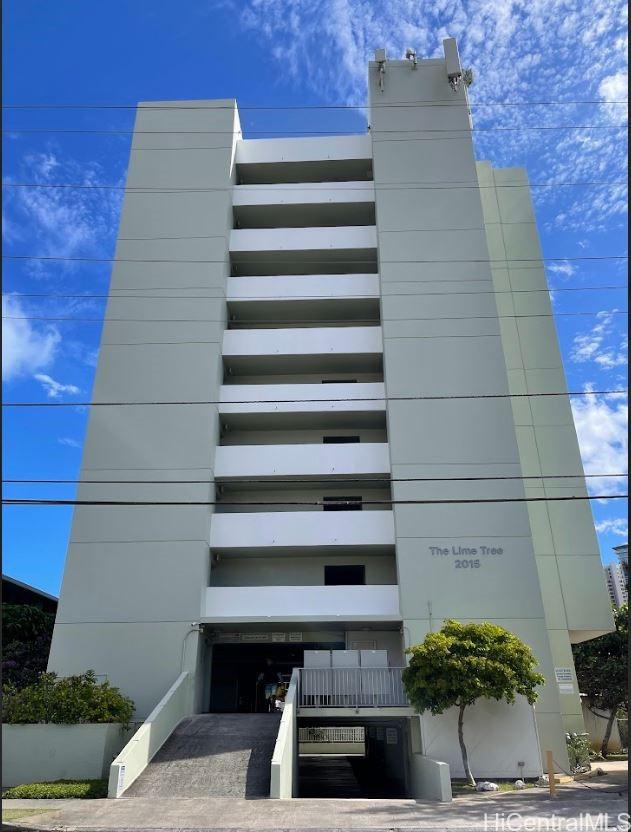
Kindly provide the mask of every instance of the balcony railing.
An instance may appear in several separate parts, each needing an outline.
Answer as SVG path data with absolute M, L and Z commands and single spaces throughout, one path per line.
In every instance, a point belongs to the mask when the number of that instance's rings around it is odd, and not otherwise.
M 300 668 L 299 707 L 310 708 L 411 707 L 402 684 L 402 668 L 383 667 L 385 668 Z

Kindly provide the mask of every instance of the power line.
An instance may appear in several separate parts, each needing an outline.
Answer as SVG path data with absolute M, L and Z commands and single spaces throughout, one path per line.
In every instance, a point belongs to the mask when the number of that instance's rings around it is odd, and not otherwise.
M 246 405 L 259 404 L 310 403 L 324 404 L 336 402 L 374 402 L 397 401 L 430 401 L 520 398 L 541 398 L 563 396 L 592 396 L 622 394 L 628 394 L 628 389 L 619 388 L 607 390 L 560 391 L 552 392 L 467 394 L 451 395 L 447 394 L 371 397 L 280 399 L 252 399 L 227 401 L 217 400 L 148 401 L 144 402 L 129 401 L 125 402 L 114 401 L 110 402 L 2 402 L 0 406 L 4 408 L 19 407 L 47 407 L 60 408 L 64 407 L 133 406 L 231 405 L 240 404 Z
M 238 105 L 234 98 L 234 104 L 213 106 L 205 104 L 153 104 L 142 102 L 131 104 L 84 104 L 80 103 L 50 104 L 5 104 L 1 107 L 8 110 L 41 109 L 57 110 L 80 109 L 114 109 L 147 111 L 194 110 L 253 110 L 270 111 L 339 109 L 343 110 L 388 109 L 406 108 L 412 106 L 447 107 L 462 107 L 465 103 L 461 100 L 455 100 L 451 103 L 431 100 L 413 100 L 405 102 L 364 105 L 337 104 L 299 105 Z M 585 105 L 628 105 L 628 100 L 589 100 L 574 100 L 552 101 L 548 100 L 532 101 L 467 102 L 466 107 L 536 106 Z
M 399 259 L 389 260 L 380 258 L 380 263 L 397 264 L 413 263 L 418 264 L 434 264 L 457 263 L 467 264 L 478 263 L 523 263 L 566 262 L 616 260 L 627 260 L 629 255 L 598 255 L 596 256 L 569 256 L 522 258 L 495 258 L 489 259 L 479 258 L 457 259 Z M 122 262 L 196 264 L 228 264 L 228 252 L 225 257 L 220 259 L 138 258 L 108 258 L 78 257 L 47 255 L 2 255 L 3 260 L 26 260 L 111 263 Z M 299 257 L 302 249 L 291 250 L 283 249 L 282 254 L 296 255 L 296 259 L 302 264 L 337 265 L 364 265 L 375 266 L 375 258 L 368 257 L 360 259 L 331 259 L 322 257 L 313 259 Z M 234 265 L 238 268 L 241 264 L 237 261 Z M 415 229 L 409 229 L 410 233 L 414 233 Z M 353 273 L 344 273 L 345 276 Z M 271 276 L 284 276 L 276 274 Z
M 267 483 L 300 484 L 305 483 L 309 484 L 322 483 L 338 485 L 348 483 L 383 483 L 388 484 L 394 482 L 459 482 L 533 480 L 560 479 L 618 478 L 629 477 L 627 472 L 602 474 L 563 474 L 515 475 L 448 477 L 362 477 L 336 477 L 335 479 L 314 477 L 308 478 L 247 478 L 238 480 L 239 484 L 248 483 Z M 3 484 L 51 484 L 58 485 L 77 484 L 166 485 L 211 484 L 211 478 L 206 479 L 182 480 L 125 480 L 61 479 L 2 479 Z M 314 443 L 314 447 L 322 447 Z
M 67 506 L 217 506 L 308 506 L 321 507 L 331 505 L 322 501 L 163 501 L 65 500 L 22 499 L 2 499 L 2 505 L 26 506 L 30 505 Z M 455 499 L 411 500 L 394 500 L 390 499 L 374 500 L 362 500 L 361 505 L 438 505 L 507 503 L 549 502 L 613 499 L 628 499 L 628 494 L 619 495 L 580 495 L 549 497 L 512 497 L 474 499 L 470 498 Z M 336 506 L 348 505 L 357 506 L 359 501 L 347 500 L 338 500 Z
M 2 182 L 2 188 L 102 190 L 119 190 L 128 193 L 154 193 L 165 194 L 233 192 L 235 187 L 241 190 L 254 190 L 257 194 L 267 190 L 273 193 L 285 192 L 300 193 L 335 189 L 340 183 L 354 180 L 327 181 L 322 182 L 274 183 L 255 184 L 251 183 L 223 186 L 193 187 L 157 186 L 135 186 L 112 184 L 56 183 L 28 183 Z M 474 190 L 518 188 L 589 187 L 625 187 L 629 184 L 624 181 L 569 181 L 532 183 L 527 181 L 512 183 L 495 183 L 487 186 L 478 183 L 438 182 L 414 182 L 381 184 L 371 184 L 374 180 L 367 180 L 365 186 L 352 188 L 344 188 L 344 192 L 351 192 L 406 190 Z M 322 184 L 322 188 L 304 187 Z M 293 184 L 295 187 L 284 187 Z
M 46 293 L 27 293 L 16 290 L 5 290 L 4 295 L 20 298 L 99 299 L 181 299 L 185 300 L 200 299 L 224 299 L 230 303 L 237 303 L 246 301 L 271 302 L 302 300 L 325 300 L 331 302 L 353 300 L 379 300 L 379 294 L 347 294 L 333 297 L 328 295 L 309 295 L 231 296 L 224 293 L 216 295 L 193 295 L 117 294 L 113 292 L 144 291 L 142 288 L 128 289 L 121 288 L 109 293 L 97 294 L 90 293 L 76 294 Z M 519 294 L 614 290 L 626 290 L 630 287 L 626 284 L 573 287 L 549 287 L 536 289 L 490 290 L 477 291 L 423 292 L 423 297 L 430 296 L 486 295 Z M 387 292 L 381 297 L 414 297 L 411 293 Z M 148 290 L 159 288 L 165 291 L 176 290 L 186 290 L 188 287 L 148 287 Z M 407 283 L 420 285 L 424 282 L 446 282 L 442 281 L 417 281 L 397 280 L 392 283 Z M 490 277 L 483 282 L 490 282 Z M 467 281 L 451 281 L 461 283 Z M 205 287 L 190 287 L 196 289 Z
M 299 137 L 366 137 L 385 134 L 422 134 L 429 133 L 441 135 L 445 133 L 462 135 L 451 137 L 459 139 L 465 138 L 472 133 L 487 132 L 561 131 L 568 130 L 622 130 L 627 128 L 627 124 L 605 125 L 572 125 L 531 125 L 495 127 L 439 128 L 396 129 L 383 129 L 372 127 L 365 132 L 302 130 L 260 130 L 252 127 L 250 132 L 276 139 Z M 232 136 L 240 140 L 244 140 L 240 131 L 230 130 L 144 130 L 122 129 L 66 128 L 3 128 L 0 132 L 6 134 L 47 134 L 51 133 L 70 134 L 127 135 L 221 135 Z M 229 145 L 198 148 L 208 150 L 214 150 L 228 147 Z M 197 148 L 154 148 L 161 149 L 185 150 Z M 134 148 L 140 150 L 151 148 Z
M 310 318 L 301 323 L 294 319 L 255 319 L 239 322 L 224 318 L 211 319 L 205 318 L 118 318 L 114 317 L 90 318 L 43 316 L 27 316 L 1 315 L 2 319 L 48 321 L 52 322 L 105 323 L 123 322 L 144 323 L 197 323 L 238 324 L 227 331 L 257 330 L 265 326 L 287 329 L 309 329 L 311 324 L 322 324 L 341 329 L 350 326 L 378 326 L 382 323 L 403 323 L 408 322 L 490 320 L 537 318 L 582 317 L 601 315 L 603 310 L 562 312 L 484 315 L 472 316 L 440 316 L 367 319 L 329 318 L 320 319 Z M 627 310 L 607 310 L 607 315 L 627 314 Z M 409 336 L 435 338 L 444 336 L 433 336 Z M 304 323 L 304 326 L 294 325 Z M 341 324 L 346 326 L 336 326 Z

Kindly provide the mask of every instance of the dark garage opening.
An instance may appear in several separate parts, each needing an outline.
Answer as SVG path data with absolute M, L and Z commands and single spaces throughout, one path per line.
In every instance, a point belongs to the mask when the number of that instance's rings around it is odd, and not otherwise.
M 402 798 L 408 796 L 407 775 L 408 724 L 406 720 L 396 719 L 372 720 L 315 720 L 306 718 L 298 721 L 300 726 L 365 726 L 365 755 L 300 755 L 299 760 L 299 797 L 308 798 Z

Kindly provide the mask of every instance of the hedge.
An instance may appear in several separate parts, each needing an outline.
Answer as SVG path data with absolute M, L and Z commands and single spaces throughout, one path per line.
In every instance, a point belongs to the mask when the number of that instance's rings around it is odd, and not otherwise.
M 104 779 L 95 780 L 61 780 L 49 782 L 25 784 L 12 787 L 3 792 L 3 799 L 59 799 L 76 798 L 80 799 L 101 798 L 106 798 L 108 790 L 108 781 Z
M 83 674 L 60 678 L 54 673 L 42 673 L 35 683 L 21 689 L 6 684 L 3 689 L 2 717 L 4 724 L 31 724 L 44 723 L 67 724 L 102 723 L 121 723 L 128 726 L 134 711 L 134 702 L 107 681 L 98 682 L 94 671 L 90 670 Z

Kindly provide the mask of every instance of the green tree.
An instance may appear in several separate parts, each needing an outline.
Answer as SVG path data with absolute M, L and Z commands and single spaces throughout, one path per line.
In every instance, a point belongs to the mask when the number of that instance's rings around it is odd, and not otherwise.
M 573 646 L 573 650 L 576 673 L 580 692 L 586 695 L 590 710 L 596 709 L 609 712 L 606 729 L 602 740 L 601 753 L 603 757 L 607 757 L 609 743 L 614 722 L 619 709 L 628 705 L 627 675 L 628 671 L 628 605 L 626 604 L 614 612 L 615 631 L 592 640 L 583 642 Z
M 2 604 L 2 628 L 3 640 L 2 673 L 3 682 L 21 688 L 36 681 L 40 673 L 46 670 L 55 618 L 54 614 L 45 612 L 36 606 L 17 604 Z
M 536 687 L 544 683 L 544 677 L 534 670 L 538 663 L 530 648 L 514 634 L 499 626 L 487 622 L 464 624 L 454 620 L 447 620 L 440 631 L 428 634 L 422 643 L 411 647 L 406 652 L 411 656 L 409 664 L 403 671 L 403 682 L 410 702 L 420 714 L 427 710 L 434 714 L 440 714 L 452 707 L 458 707 L 458 736 L 465 774 L 469 785 L 476 786 L 470 767 L 463 732 L 464 710 L 482 697 L 514 703 L 517 694 L 523 695 L 532 705 L 538 697 Z

